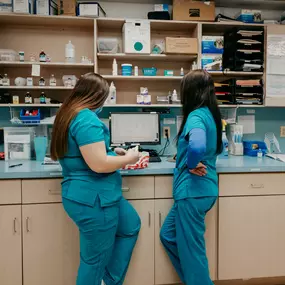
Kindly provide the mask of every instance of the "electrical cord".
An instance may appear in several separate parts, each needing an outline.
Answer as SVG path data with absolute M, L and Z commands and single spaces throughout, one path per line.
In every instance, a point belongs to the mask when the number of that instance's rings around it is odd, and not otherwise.
M 159 156 L 163 156 L 165 152 L 165 150 L 169 147 L 170 143 L 169 137 L 167 132 L 166 134 L 166 141 L 164 146 L 158 153 Z

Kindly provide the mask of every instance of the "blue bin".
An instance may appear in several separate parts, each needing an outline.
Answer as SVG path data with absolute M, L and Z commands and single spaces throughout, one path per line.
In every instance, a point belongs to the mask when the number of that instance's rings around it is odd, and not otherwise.
M 38 115 L 36 116 L 25 116 L 25 114 L 27 110 L 28 109 L 21 109 L 20 116 L 20 120 L 25 124 L 36 124 L 40 123 L 41 117 L 40 109 L 37 109 L 38 113 Z
M 261 141 L 243 141 L 244 150 L 244 154 L 250 156 L 257 156 L 260 148 L 264 156 L 267 152 L 267 148 L 265 142 Z M 257 147 L 254 146 L 257 145 Z

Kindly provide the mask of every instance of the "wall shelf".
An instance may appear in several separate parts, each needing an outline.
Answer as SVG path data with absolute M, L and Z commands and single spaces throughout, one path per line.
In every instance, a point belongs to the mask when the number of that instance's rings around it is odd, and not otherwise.
M 94 64 L 92 63 L 87 63 L 89 64 L 83 63 L 74 63 L 56 62 L 16 62 L 4 61 L 0 61 L 0 66 L 5 66 L 9 67 L 9 66 L 13 67 L 15 66 L 19 67 L 24 66 L 31 66 L 34 64 L 47 67 L 51 67 L 70 68 L 75 68 L 73 67 L 80 68 L 90 68 L 94 67 Z
M 213 76 L 262 76 L 265 74 L 262 72 L 250 72 L 234 71 L 209 71 L 207 72 Z
M 29 108 L 38 107 L 52 108 L 55 107 L 53 108 L 59 107 L 62 105 L 60 104 L 0 104 L 0 107 L 5 107 L 18 108 L 27 107 L 25 108 L 31 107 Z
M 74 87 L 57 86 L 0 86 L 0 89 L 10 89 L 27 90 L 72 90 L 73 88 Z
M 119 76 L 106 75 L 102 75 L 105 79 L 114 80 L 162 80 L 171 81 L 180 80 L 184 77 L 182 76 L 125 76 L 117 75 Z

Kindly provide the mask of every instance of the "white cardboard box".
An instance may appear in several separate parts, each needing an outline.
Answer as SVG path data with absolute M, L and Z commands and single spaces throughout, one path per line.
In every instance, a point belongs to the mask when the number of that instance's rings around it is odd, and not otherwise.
M 32 10 L 32 2 L 29 0 L 13 0 L 13 12 L 16 13 L 24 13 L 31 14 Z
M 147 20 L 126 20 L 126 21 L 123 27 L 123 43 L 124 53 L 133 53 L 150 54 L 151 50 L 151 43 L 150 22 Z

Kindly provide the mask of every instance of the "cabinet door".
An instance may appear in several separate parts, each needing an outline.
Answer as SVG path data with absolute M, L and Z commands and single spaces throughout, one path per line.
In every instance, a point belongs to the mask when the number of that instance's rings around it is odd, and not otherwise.
M 173 204 L 173 199 L 162 199 L 160 200 L 155 200 L 155 284 L 172 284 L 181 283 L 179 278 L 160 240 L 160 230 L 163 223 L 167 215 Z
M 0 284 L 7 285 L 22 285 L 22 257 L 21 234 L 21 205 L 16 205 L 14 206 L 0 206 Z
M 169 211 L 173 204 L 173 200 L 167 199 L 162 199 L 160 200 L 155 200 L 155 284 L 175 284 L 181 282 L 172 265 L 160 241 L 160 237 L 159 237 L 161 225 L 162 225 Z M 206 218 L 206 231 L 205 235 L 207 255 L 209 264 L 210 275 L 213 280 L 217 280 L 217 205 L 215 205 L 207 215 Z
M 285 215 L 285 196 L 257 196 L 253 197 L 227 197 L 219 199 L 219 269 L 218 276 L 220 280 L 260 278 L 265 277 L 274 277 L 285 276 Z
M 141 229 L 139 235 L 132 257 L 125 281 L 124 285 L 154 285 L 154 200 L 137 200 L 135 201 L 130 201 L 138 213 L 141 219 Z
M 24 285 L 75 285 L 76 281 L 77 270 L 79 263 L 79 246 L 78 231 L 76 227 L 65 213 L 61 203 L 56 204 L 45 204 L 23 205 L 22 211 L 23 235 L 23 271 Z

